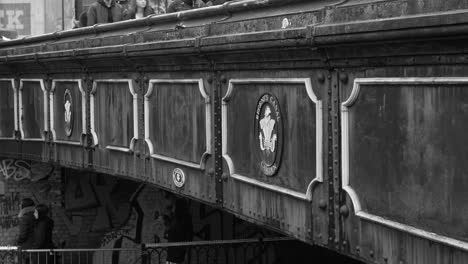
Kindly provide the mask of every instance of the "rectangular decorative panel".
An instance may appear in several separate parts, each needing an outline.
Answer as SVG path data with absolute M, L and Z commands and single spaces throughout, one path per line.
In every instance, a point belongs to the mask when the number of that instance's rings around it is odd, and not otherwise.
M 102 80 L 95 80 L 91 96 L 91 128 L 94 140 L 94 145 L 98 144 L 110 150 L 122 151 L 126 152 L 133 150 L 134 140 L 138 138 L 137 95 L 134 90 L 133 80 L 129 79 L 104 79 Z
M 227 93 L 223 99 L 223 127 L 223 155 L 229 167 L 230 173 L 233 178 L 297 197 L 303 199 L 311 199 L 311 188 L 314 182 L 322 181 L 322 114 L 321 103 L 313 92 L 310 79 L 272 79 L 235 79 L 230 81 Z
M 210 102 L 209 98 L 204 89 L 203 82 L 201 79 L 185 79 L 179 80 L 155 79 L 150 81 L 150 85 L 147 93 L 145 96 L 145 137 L 152 157 L 158 159 L 195 168 L 204 168 L 205 157 L 210 153 Z
M 20 82 L 19 97 L 20 119 L 20 131 L 23 140 L 44 140 L 44 132 L 48 131 L 47 108 L 47 95 L 43 79 L 21 79 Z
M 68 144 L 80 144 L 82 134 L 86 133 L 85 106 L 85 94 L 82 87 L 82 83 L 80 79 L 57 79 L 53 81 L 50 96 L 50 108 L 51 131 L 54 142 Z
M 14 131 L 17 130 L 17 106 L 16 99 L 17 97 L 15 84 L 13 79 L 0 79 L 0 139 L 14 139 Z
M 468 205 L 465 198 L 468 187 L 468 135 L 465 130 L 468 125 L 468 78 L 364 78 L 355 80 L 353 90 L 349 98 L 342 105 L 342 164 L 343 187 L 352 200 L 356 214 L 360 217 L 399 229 L 434 240 L 468 249 L 468 243 L 462 241 L 468 240 Z

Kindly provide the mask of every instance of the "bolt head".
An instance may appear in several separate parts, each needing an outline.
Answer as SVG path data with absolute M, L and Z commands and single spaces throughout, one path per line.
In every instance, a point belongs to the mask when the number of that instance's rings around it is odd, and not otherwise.
M 317 75 L 317 80 L 321 83 L 323 83 L 325 80 L 325 76 L 323 72 L 319 72 Z
M 321 210 L 325 210 L 327 206 L 327 204 L 325 200 L 323 199 L 320 200 L 318 205 Z
M 344 216 L 345 217 L 347 217 L 349 214 L 349 208 L 345 205 L 344 205 L 340 207 L 340 214 Z
M 345 73 L 340 73 L 339 78 L 342 83 L 347 83 L 348 81 L 348 75 Z

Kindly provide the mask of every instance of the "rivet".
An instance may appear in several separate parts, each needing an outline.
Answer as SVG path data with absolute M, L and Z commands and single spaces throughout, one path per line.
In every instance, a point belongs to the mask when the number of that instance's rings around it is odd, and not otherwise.
M 346 205 L 342 205 L 344 206 L 341 206 L 340 210 L 340 214 L 344 216 L 345 217 L 347 217 L 349 214 L 349 209 Z
M 317 78 L 320 83 L 323 83 L 325 81 L 325 77 L 323 73 L 324 72 L 320 72 L 317 74 Z
M 321 199 L 319 202 L 319 208 L 323 210 L 325 210 L 327 206 L 327 202 L 326 204 L 325 200 Z
M 348 75 L 345 73 L 340 73 L 340 77 L 339 77 L 341 82 L 343 83 L 347 83 L 348 81 Z
M 222 83 L 226 83 L 227 82 L 227 78 L 223 75 L 221 77 L 221 81 Z

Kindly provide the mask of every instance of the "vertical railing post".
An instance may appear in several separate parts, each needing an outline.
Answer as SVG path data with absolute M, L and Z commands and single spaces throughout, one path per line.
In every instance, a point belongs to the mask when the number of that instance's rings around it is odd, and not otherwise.
M 23 248 L 19 247 L 17 249 L 17 254 L 18 264 L 23 264 L 23 256 L 22 249 Z
M 146 244 L 142 244 L 141 247 L 141 264 L 150 264 L 150 259 L 151 259 L 148 255 Z

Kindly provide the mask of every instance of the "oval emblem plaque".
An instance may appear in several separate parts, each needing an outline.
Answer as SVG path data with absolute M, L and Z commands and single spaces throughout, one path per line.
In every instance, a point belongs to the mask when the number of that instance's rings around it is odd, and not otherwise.
M 183 171 L 184 170 L 178 169 L 180 168 L 175 168 L 173 171 L 173 175 L 172 173 L 174 184 L 177 186 L 175 187 L 181 188 L 185 183 L 185 175 Z
M 67 89 L 64 94 L 64 98 L 63 103 L 64 101 L 64 121 L 65 127 L 64 127 L 66 135 L 70 137 L 73 131 L 73 117 L 74 119 L 72 108 L 73 110 L 73 103 L 71 94 L 69 90 Z
M 258 143 L 256 146 L 260 159 L 260 167 L 263 173 L 267 176 L 271 176 L 275 175 L 279 168 L 281 160 L 283 139 L 283 127 L 279 103 L 276 97 L 273 95 L 266 93 L 261 96 L 257 104 L 255 119 L 255 137 L 258 138 Z

